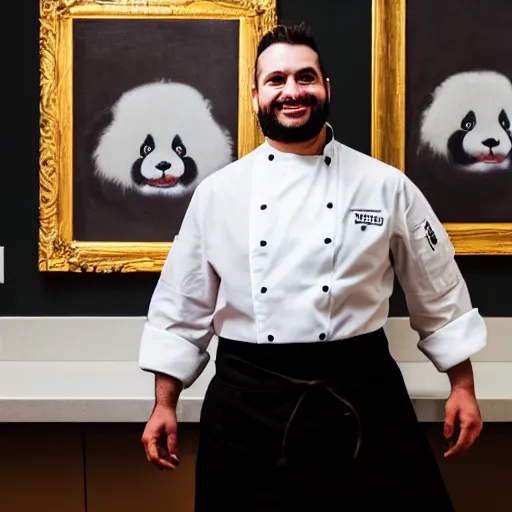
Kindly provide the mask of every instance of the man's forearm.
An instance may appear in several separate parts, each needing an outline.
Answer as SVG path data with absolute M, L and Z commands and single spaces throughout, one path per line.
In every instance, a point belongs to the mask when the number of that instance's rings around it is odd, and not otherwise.
M 160 373 L 155 373 L 155 405 L 176 408 L 179 396 L 183 387 L 181 381 L 173 377 Z
M 469 358 L 447 370 L 447 372 L 450 382 L 452 390 L 455 389 L 464 389 L 469 391 L 474 392 L 474 379 L 472 365 Z

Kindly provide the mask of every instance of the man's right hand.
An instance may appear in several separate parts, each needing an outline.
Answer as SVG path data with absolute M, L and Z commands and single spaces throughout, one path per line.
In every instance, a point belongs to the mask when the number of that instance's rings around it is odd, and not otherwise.
M 177 421 L 175 408 L 156 404 L 152 413 L 145 427 L 141 440 L 145 449 L 147 460 L 161 470 L 174 470 L 179 464 L 179 459 L 177 453 Z

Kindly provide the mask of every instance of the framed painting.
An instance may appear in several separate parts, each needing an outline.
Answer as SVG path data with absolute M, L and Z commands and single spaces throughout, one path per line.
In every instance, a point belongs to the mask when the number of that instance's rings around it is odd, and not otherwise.
M 276 25 L 276 0 L 114 0 L 110 1 L 70 0 L 40 0 L 40 150 L 39 271 L 111 272 L 160 271 L 178 232 L 193 192 L 202 179 L 252 150 L 263 141 L 251 102 L 252 73 L 258 42 L 263 33 Z
M 512 255 L 512 62 L 510 58 L 510 28 L 512 24 L 512 5 L 509 0 L 373 0 L 372 155 L 402 170 L 422 191 L 443 223 L 459 255 Z

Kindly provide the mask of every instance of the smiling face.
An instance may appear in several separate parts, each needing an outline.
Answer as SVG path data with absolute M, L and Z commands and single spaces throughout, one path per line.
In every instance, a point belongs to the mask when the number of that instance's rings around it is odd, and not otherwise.
M 512 148 L 511 124 L 506 110 L 500 107 L 500 103 L 496 102 L 491 108 L 470 110 L 461 121 L 460 129 L 454 132 L 448 142 L 448 149 L 454 162 L 460 166 L 469 166 L 474 170 L 486 170 L 490 168 L 507 168 Z
M 203 179 L 232 161 L 232 141 L 230 135 L 217 122 L 213 116 L 210 103 L 194 88 L 185 84 L 168 82 L 155 82 L 139 86 L 124 93 L 110 110 L 111 118 L 99 138 L 93 153 L 95 172 L 99 178 L 112 182 L 124 189 L 132 189 L 143 195 L 177 197 L 190 194 Z
M 512 82 L 505 76 L 493 71 L 479 71 L 458 73 L 447 78 L 433 93 L 431 103 L 422 115 L 420 133 L 422 146 L 426 146 L 434 154 L 445 158 L 458 168 L 467 171 L 483 172 L 510 168 L 512 152 L 512 133 L 511 129 L 512 111 Z
M 328 117 L 330 93 L 328 83 L 321 74 L 317 53 L 306 45 L 297 45 L 282 43 L 276 43 L 268 47 L 259 57 L 257 69 L 256 84 L 252 92 L 254 104 L 263 134 L 270 139 L 282 142 L 301 142 L 313 139 L 320 132 Z
M 162 192 L 155 189 L 168 189 L 179 186 L 185 187 L 191 184 L 197 177 L 197 168 L 195 163 L 191 158 L 186 156 L 186 148 L 179 134 L 174 136 L 169 150 L 169 144 L 165 144 L 166 140 L 160 140 L 160 144 L 157 145 L 152 134 L 148 134 L 140 148 L 140 152 L 141 158 L 137 159 L 133 165 L 131 173 L 133 181 L 141 187 L 141 191 L 147 194 Z

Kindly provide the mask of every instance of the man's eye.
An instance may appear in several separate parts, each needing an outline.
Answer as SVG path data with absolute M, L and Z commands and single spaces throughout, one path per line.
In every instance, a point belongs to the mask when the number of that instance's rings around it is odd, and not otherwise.
M 283 78 L 281 77 L 273 77 L 268 81 L 274 84 L 278 84 L 283 82 Z
M 314 75 L 310 74 L 300 75 L 299 80 L 301 82 L 309 83 L 313 81 L 314 81 L 315 78 Z

